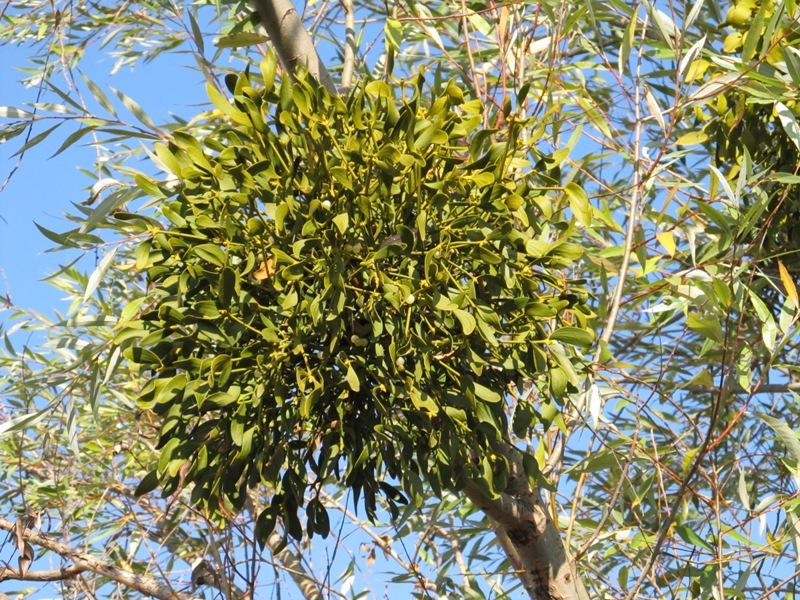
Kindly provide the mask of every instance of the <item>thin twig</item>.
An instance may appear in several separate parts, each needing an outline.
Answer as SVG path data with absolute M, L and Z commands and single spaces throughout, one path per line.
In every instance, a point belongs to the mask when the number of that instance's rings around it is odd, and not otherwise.
M 43 571 L 28 571 L 23 574 L 19 570 L 9 567 L 5 567 L 0 573 L 0 582 L 10 580 L 15 580 L 37 582 L 45 582 L 62 581 L 74 578 L 81 573 L 85 572 L 87 569 L 78 563 L 71 566 L 62 568 Z

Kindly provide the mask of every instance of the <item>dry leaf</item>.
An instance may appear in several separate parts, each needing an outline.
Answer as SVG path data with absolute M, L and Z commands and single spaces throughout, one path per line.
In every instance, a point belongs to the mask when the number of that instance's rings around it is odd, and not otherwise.
M 268 279 L 273 276 L 276 272 L 275 261 L 274 257 L 269 257 L 266 261 L 262 261 L 260 267 L 253 273 L 253 277 L 258 281 L 262 281 Z
M 24 547 L 18 560 L 20 576 L 23 580 L 27 572 L 35 556 L 32 546 L 26 541 L 24 543 Z
M 794 304 L 795 308 L 800 308 L 800 304 L 798 301 L 798 291 L 792 278 L 788 271 L 782 262 L 778 259 L 778 264 L 779 276 L 788 296 Z
M 15 533 L 17 549 L 21 556 L 24 552 L 24 544 L 26 543 L 23 538 L 23 534 L 26 526 L 23 519 L 18 519 L 15 524 Z
M 657 232 L 656 237 L 661 244 L 667 251 L 672 258 L 675 254 L 676 248 L 676 244 L 672 232 L 666 231 L 668 232 Z

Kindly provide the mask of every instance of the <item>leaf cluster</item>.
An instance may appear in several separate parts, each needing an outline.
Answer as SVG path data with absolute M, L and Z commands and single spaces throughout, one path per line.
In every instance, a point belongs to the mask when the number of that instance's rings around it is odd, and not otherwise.
M 583 249 L 568 241 L 573 226 L 523 167 L 517 147 L 521 124 L 498 136 L 480 128 L 480 108 L 451 83 L 427 106 L 422 74 L 400 87 L 400 100 L 385 82 L 364 83 L 343 99 L 304 79 L 275 81 L 275 62 L 270 56 L 262 65 L 264 89 L 254 89 L 246 73 L 228 79 L 233 102 L 212 88 L 210 98 L 231 125 L 201 141 L 178 133 L 173 144 L 156 147 L 157 158 L 184 182 L 180 194 L 160 207 L 167 224 L 137 215 L 117 215 L 127 228 L 149 232 L 136 251 L 136 267 L 147 272 L 153 298 L 116 338 L 127 358 L 151 373 L 137 403 L 161 417 L 159 466 L 140 485 L 140 494 L 160 485 L 170 495 L 193 483 L 192 500 L 213 513 L 239 513 L 246 503 L 249 488 L 264 485 L 274 490 L 273 502 L 259 514 L 258 536 L 264 539 L 280 516 L 293 536 L 303 534 L 297 510 L 306 505 L 308 533 L 328 534 L 328 516 L 318 497 L 321 486 L 332 479 L 352 489 L 372 516 L 380 493 L 394 506 L 407 500 L 400 489 L 422 503 L 426 483 L 437 493 L 475 482 L 492 498 L 505 489 L 508 465 L 492 452 L 492 444 L 509 436 L 508 390 L 524 389 L 537 380 L 555 401 L 576 388 L 578 355 L 569 345 L 585 347 L 593 341 L 583 282 L 566 280 L 562 270 L 579 260 Z M 542 417 L 529 400 L 518 404 L 512 427 L 522 434 Z

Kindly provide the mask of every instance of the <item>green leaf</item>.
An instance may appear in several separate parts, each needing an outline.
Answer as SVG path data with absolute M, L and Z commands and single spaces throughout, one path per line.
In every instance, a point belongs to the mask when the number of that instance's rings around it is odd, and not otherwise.
M 76 247 L 78 245 L 71 241 L 69 234 L 59 234 L 49 230 L 35 223 L 34 223 L 39 231 L 48 239 L 62 246 L 67 247 Z
M 627 67 L 631 49 L 635 38 L 637 18 L 629 18 L 628 23 L 623 33 L 618 58 L 617 66 L 620 73 L 624 73 Z
M 218 38 L 214 44 L 219 48 L 234 48 L 247 47 L 267 43 L 269 38 L 261 34 L 253 32 L 239 32 L 234 34 Z
M 708 134 L 701 130 L 697 130 L 695 131 L 691 131 L 680 136 L 674 143 L 676 146 L 687 146 L 699 144 L 706 142 L 708 139 Z
M 155 353 L 148 349 L 139 347 L 131 347 L 124 350 L 123 355 L 132 362 L 142 365 L 162 365 L 161 360 Z
M 756 415 L 778 434 L 779 438 L 794 460 L 800 464 L 800 439 L 795 431 L 790 428 L 784 421 L 763 413 L 756 413 Z
M 219 282 L 219 302 L 222 307 L 229 307 L 233 296 L 235 288 L 237 276 L 235 272 L 232 268 L 225 266 L 220 273 Z
M 190 252 L 201 259 L 219 267 L 224 267 L 226 264 L 226 259 L 224 251 L 219 246 L 212 244 L 202 244 L 192 248 Z
M 190 20 L 190 24 L 192 33 L 192 37 L 199 51 L 200 55 L 204 55 L 204 39 L 201 31 L 195 16 L 195 10 L 188 10 L 188 16 Z
M 671 50 L 675 50 L 676 43 L 680 41 L 680 30 L 670 16 L 666 12 L 662 11 L 646 0 L 645 6 L 651 22 L 655 25 L 655 29 L 658 33 L 660 38 L 665 41 Z
M 220 392 L 208 396 L 203 402 L 204 407 L 209 404 L 216 408 L 222 408 L 230 405 L 234 403 L 238 400 L 239 393 Z
M 131 112 L 136 119 L 149 128 L 156 130 L 156 126 L 147 114 L 137 102 L 120 91 L 113 88 L 111 88 L 120 99 L 125 107 Z
M 387 83 L 381 80 L 374 80 L 365 85 L 365 91 L 369 94 L 377 97 L 381 97 L 390 99 L 394 99 L 393 93 Z
M 86 126 L 78 129 L 69 135 L 54 153 L 49 157 L 51 158 L 55 157 L 68 148 L 87 134 L 91 132 L 96 131 L 96 127 L 92 126 Z
M 336 226 L 341 234 L 344 234 L 347 230 L 349 222 L 349 217 L 348 213 L 341 213 L 332 219 L 332 221 Z
M 434 399 L 428 394 L 415 386 L 412 386 L 409 390 L 409 395 L 415 408 L 419 410 L 433 415 L 438 414 L 439 408 Z
M 692 547 L 699 548 L 703 548 L 712 553 L 715 551 L 714 547 L 704 540 L 692 529 L 684 525 L 674 525 L 675 530 L 682 539 Z
M 33 118 L 39 118 L 34 113 L 13 107 L 7 106 L 0 106 L 0 118 L 24 119 Z
M 181 177 L 181 167 L 175 156 L 166 145 L 159 143 L 154 145 L 154 151 L 158 161 L 170 172 L 177 177 Z
M 460 324 L 463 332 L 466 336 L 472 334 L 476 326 L 476 320 L 474 316 L 465 310 L 456 308 L 453 312 Z
M 232 372 L 233 362 L 230 356 L 222 354 L 215 357 L 214 358 L 211 363 L 209 375 L 209 381 L 212 386 L 222 387 L 227 384 Z
M 568 379 L 566 374 L 562 368 L 558 366 L 552 366 L 548 372 L 550 389 L 551 392 L 556 399 L 562 398 L 566 390 L 568 383 Z
M 88 300 L 97 288 L 112 264 L 119 246 L 115 246 L 104 256 L 90 276 L 88 280 L 83 299 L 84 304 Z
M 561 327 L 554 330 L 550 336 L 551 340 L 567 343 L 568 344 L 585 348 L 591 346 L 594 341 L 594 333 L 591 331 L 574 327 Z
M 158 487 L 159 481 L 157 471 L 154 470 L 147 473 L 144 478 L 140 481 L 133 494 L 137 497 L 140 497 L 152 491 Z
M 274 530 L 277 521 L 274 509 L 271 505 L 266 509 L 261 511 L 256 521 L 255 534 L 257 540 L 262 550 L 263 550 L 266 545 L 268 539 Z M 270 551 L 276 551 L 272 547 Z
M 689 314 L 686 319 L 687 326 L 707 338 L 720 343 L 724 342 L 724 334 L 719 319 L 712 316 L 704 318 L 693 314 Z
M 359 378 L 357 373 L 352 365 L 348 365 L 346 380 L 349 386 L 352 391 L 356 392 L 360 391 L 361 386 Z
M 343 187 L 348 190 L 353 191 L 353 184 L 350 178 L 348 171 L 343 167 L 331 167 L 329 170 L 329 174 L 335 178 Z
M 396 51 L 400 50 L 401 45 L 403 41 L 403 26 L 401 21 L 391 18 L 386 18 L 384 28 L 386 39 L 386 44 Z
M 92 95 L 103 108 L 116 118 L 117 114 L 115 108 L 106 95 L 99 86 L 92 81 L 92 79 L 83 73 L 81 73 L 81 77 L 87 85 Z
M 775 103 L 775 108 L 784 130 L 786 134 L 796 147 L 800 150 L 800 125 L 791 110 L 786 105 L 779 101 Z
M 12 156 L 20 156 L 26 152 L 29 149 L 37 145 L 49 136 L 54 131 L 60 127 L 64 123 L 61 122 L 34 136 L 25 142 Z
M 45 417 L 52 413 L 54 405 L 50 404 L 41 410 L 30 414 L 25 414 L 6 421 L 0 424 L 0 437 L 7 433 L 13 433 L 34 426 Z
M 563 189 L 569 201 L 570 207 L 578 222 L 586 226 L 590 226 L 592 222 L 592 208 L 589 202 L 588 194 L 578 185 L 573 182 L 569 182 Z
M 498 393 L 488 388 L 477 382 L 473 382 L 473 386 L 476 396 L 481 399 L 487 402 L 492 403 L 496 403 L 502 401 L 502 396 Z

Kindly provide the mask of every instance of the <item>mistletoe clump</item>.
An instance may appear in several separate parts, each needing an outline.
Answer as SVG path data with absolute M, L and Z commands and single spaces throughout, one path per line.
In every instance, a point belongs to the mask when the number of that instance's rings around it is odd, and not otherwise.
M 524 434 L 576 388 L 578 355 L 569 346 L 585 347 L 592 342 L 585 291 L 563 271 L 581 256 L 581 248 L 568 241 L 573 226 L 558 203 L 570 201 L 574 214 L 586 209 L 585 194 L 574 185 L 556 199 L 541 190 L 517 146 L 524 123 L 515 122 L 500 136 L 482 129 L 479 103 L 466 101 L 453 82 L 427 104 L 421 74 L 396 91 L 379 81 L 363 84 L 343 99 L 306 79 L 276 81 L 273 57 L 262 64 L 263 87 L 256 90 L 246 73 L 229 80 L 233 101 L 211 88 L 210 97 L 228 125 L 201 141 L 182 134 L 156 151 L 160 161 L 182 181 L 181 192 L 160 207 L 165 221 L 147 220 L 149 234 L 136 251 L 137 267 L 147 272 L 152 292 L 146 307 L 117 337 L 127 357 L 151 375 L 137 402 L 160 418 L 160 462 L 139 487 L 140 494 L 159 486 L 168 495 L 192 485 L 192 501 L 214 513 L 232 514 L 243 509 L 248 489 L 265 485 L 274 495 L 258 518 L 258 537 L 264 541 L 279 516 L 294 537 L 303 534 L 297 510 L 305 505 L 308 533 L 328 534 L 328 515 L 317 497 L 320 487 L 333 480 L 354 490 L 372 517 L 380 493 L 393 509 L 408 496 L 421 502 L 424 482 L 438 492 L 472 483 L 493 498 L 505 489 L 508 466 L 492 445 L 508 438 L 510 413 L 515 431 Z M 543 405 L 513 396 L 533 383 L 538 384 Z

